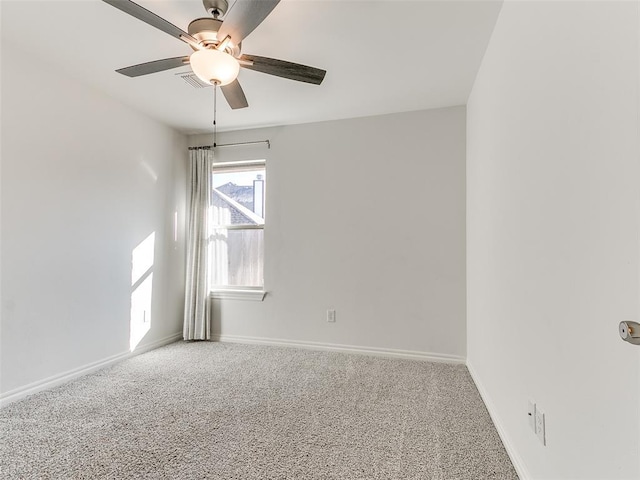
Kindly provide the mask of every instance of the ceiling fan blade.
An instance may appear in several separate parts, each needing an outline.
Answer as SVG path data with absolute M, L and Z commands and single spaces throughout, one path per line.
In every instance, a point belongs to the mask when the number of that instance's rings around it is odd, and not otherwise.
M 190 35 L 161 17 L 139 5 L 129 0 L 102 0 L 106 3 L 113 6 L 130 15 L 166 33 L 179 39 L 185 41 L 184 38 L 194 42 L 197 44 L 197 40 L 190 36 Z
M 240 63 L 242 67 L 264 73 L 289 79 L 313 84 L 320 85 L 325 77 L 326 71 L 316 68 L 294 63 L 271 58 L 251 55 L 242 55 L 239 59 L 250 63 Z
M 233 43 L 237 45 L 246 37 L 266 18 L 279 2 L 281 0 L 236 0 L 235 2 L 224 18 L 223 23 L 218 33 L 218 39 L 223 39 L 230 36 Z
M 180 56 L 182 57 L 177 57 L 153 61 L 127 67 L 116 70 L 119 73 L 129 77 L 136 77 L 149 74 L 167 70 L 183 66 L 189 63 L 189 56 Z
M 224 86 L 220 87 L 223 94 L 232 109 L 238 109 L 248 107 L 248 103 L 245 96 L 244 92 L 237 79 L 231 83 Z

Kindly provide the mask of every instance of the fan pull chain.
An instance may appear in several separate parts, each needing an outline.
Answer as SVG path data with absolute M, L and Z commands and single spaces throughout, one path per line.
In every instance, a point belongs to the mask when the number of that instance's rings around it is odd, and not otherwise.
M 217 123 L 216 119 L 217 115 L 217 95 L 218 85 L 214 83 L 214 115 L 213 122 L 214 138 L 213 145 L 214 149 L 216 148 L 217 144 Z

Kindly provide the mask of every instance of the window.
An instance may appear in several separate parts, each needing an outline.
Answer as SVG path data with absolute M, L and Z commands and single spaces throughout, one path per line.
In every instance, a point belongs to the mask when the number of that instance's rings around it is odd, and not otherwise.
M 217 292 L 221 298 L 237 298 L 237 295 L 221 295 L 226 291 L 236 293 L 240 290 L 249 290 L 262 291 L 264 283 L 263 274 L 266 172 L 265 161 L 252 161 L 215 164 L 213 172 L 212 205 L 210 220 L 210 235 L 209 252 L 210 256 L 209 283 L 213 292 Z

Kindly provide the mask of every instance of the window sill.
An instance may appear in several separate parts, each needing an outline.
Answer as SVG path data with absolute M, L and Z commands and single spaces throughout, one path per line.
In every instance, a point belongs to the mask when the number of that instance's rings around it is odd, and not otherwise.
M 212 290 L 210 293 L 210 298 L 218 300 L 234 300 L 257 301 L 263 301 L 267 293 L 267 291 L 255 289 L 244 289 L 240 288 L 238 289 L 222 289 Z

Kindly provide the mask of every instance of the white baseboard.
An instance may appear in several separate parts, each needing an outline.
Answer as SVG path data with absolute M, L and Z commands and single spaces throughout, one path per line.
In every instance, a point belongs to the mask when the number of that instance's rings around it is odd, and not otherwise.
M 283 346 L 316 350 L 349 353 L 408 359 L 457 364 L 465 364 L 466 360 L 464 357 L 452 355 L 427 352 L 413 351 L 349 345 L 279 339 L 260 337 L 255 337 L 231 335 L 226 335 L 214 335 L 212 339 L 216 341 L 232 343 L 269 345 L 274 346 Z
M 467 367 L 493 422 L 503 444 L 520 480 L 528 480 L 532 477 L 529 474 L 524 462 L 516 450 L 501 422 L 496 409 L 488 393 L 484 387 L 471 363 L 467 359 Z
M 29 395 L 45 390 L 49 389 L 98 370 L 112 365 L 128 358 L 150 351 L 178 340 L 184 335 L 180 332 L 151 343 L 139 346 L 132 352 L 125 352 L 108 357 L 82 366 L 17 388 L 4 393 L 0 395 L 0 407 L 21 399 Z

